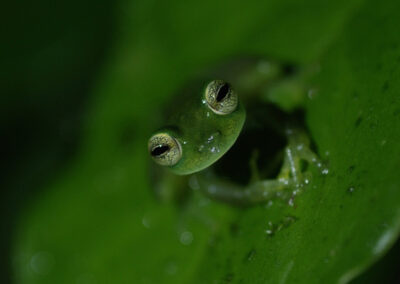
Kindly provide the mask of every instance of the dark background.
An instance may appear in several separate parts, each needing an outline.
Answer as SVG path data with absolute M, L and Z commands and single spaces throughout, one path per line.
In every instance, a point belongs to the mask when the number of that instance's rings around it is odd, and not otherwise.
M 0 109 L 1 157 L 0 161 L 1 215 L 1 251 L 2 283 L 12 283 L 13 276 L 11 251 L 16 223 L 24 209 L 33 202 L 40 191 L 53 181 L 74 159 L 81 149 L 81 139 L 87 112 L 92 100 L 94 83 L 105 66 L 116 39 L 116 28 L 118 21 L 117 7 L 121 3 L 114 1 L 72 1 L 42 1 L 15 3 L 9 2 L 2 15 L 1 62 L 1 83 L 0 87 L 1 99 Z M 356 281 L 363 283 L 376 279 L 377 283 L 397 283 L 398 275 L 396 269 L 400 252 L 400 244 L 398 242 L 386 257 Z
M 79 150 L 82 127 L 94 80 L 102 67 L 109 51 L 113 44 L 115 28 L 115 8 L 118 1 L 73 1 L 9 1 L 2 13 L 1 66 L 0 143 L 1 231 L 1 283 L 11 283 L 12 276 L 10 250 L 15 223 L 22 209 L 35 199 L 36 194 L 47 184 L 51 183 L 55 177 L 74 157 Z

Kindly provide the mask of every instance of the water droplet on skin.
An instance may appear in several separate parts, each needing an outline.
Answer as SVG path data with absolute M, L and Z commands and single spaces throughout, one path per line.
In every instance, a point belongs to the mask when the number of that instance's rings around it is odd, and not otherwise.
M 54 258 L 52 254 L 48 252 L 42 251 L 43 252 L 38 252 L 34 255 L 32 257 L 30 260 L 30 268 L 37 274 L 42 275 L 46 275 L 51 271 L 54 266 L 55 262 Z
M 208 143 L 214 142 L 212 141 L 216 139 L 219 137 L 220 133 L 218 130 L 217 132 L 216 132 L 211 135 L 210 136 L 207 140 L 207 144 Z
M 190 245 L 192 243 L 193 239 L 193 235 L 192 233 L 188 231 L 185 231 L 181 233 L 180 238 L 179 238 L 181 243 L 184 245 Z

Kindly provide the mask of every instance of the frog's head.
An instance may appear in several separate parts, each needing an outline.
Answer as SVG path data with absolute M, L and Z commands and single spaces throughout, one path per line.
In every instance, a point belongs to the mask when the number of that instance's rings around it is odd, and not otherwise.
M 174 102 L 174 112 L 172 116 L 168 118 L 166 122 L 168 126 L 164 127 L 158 131 L 149 139 L 148 148 L 150 155 L 157 164 L 167 167 L 176 174 L 183 175 L 190 174 L 202 170 L 215 162 L 225 154 L 235 142 L 241 131 L 245 120 L 245 110 L 239 101 L 237 94 L 230 84 L 222 80 L 214 80 L 208 83 L 201 94 L 188 94 L 187 99 L 180 102 Z

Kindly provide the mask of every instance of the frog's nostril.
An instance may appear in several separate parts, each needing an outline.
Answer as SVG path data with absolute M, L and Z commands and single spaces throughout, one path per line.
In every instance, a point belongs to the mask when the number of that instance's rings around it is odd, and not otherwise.
M 216 99 L 218 101 L 216 102 L 221 102 L 228 94 L 230 89 L 229 84 L 226 83 L 224 84 L 219 88 Z
M 167 145 L 159 145 L 155 147 L 154 147 L 151 152 L 151 155 L 154 156 L 159 156 L 165 153 L 170 150 L 170 147 Z

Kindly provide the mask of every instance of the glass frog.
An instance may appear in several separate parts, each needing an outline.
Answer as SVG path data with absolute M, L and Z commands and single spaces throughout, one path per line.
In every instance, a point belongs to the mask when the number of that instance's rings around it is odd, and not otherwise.
M 177 198 L 184 189 L 190 187 L 200 190 L 211 198 L 232 204 L 249 205 L 267 201 L 278 196 L 289 196 L 308 182 L 308 166 L 313 164 L 321 167 L 318 157 L 310 148 L 310 141 L 304 128 L 301 107 L 305 97 L 305 80 L 312 72 L 292 65 L 258 58 L 236 60 L 218 67 L 194 83 L 190 83 L 187 88 L 174 97 L 166 111 L 163 126 L 152 135 L 148 142 L 149 154 L 156 164 L 153 168 L 153 181 L 158 195 L 165 199 Z

